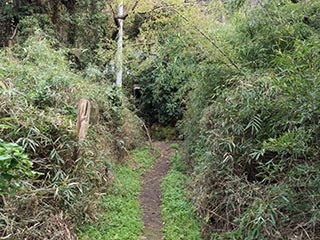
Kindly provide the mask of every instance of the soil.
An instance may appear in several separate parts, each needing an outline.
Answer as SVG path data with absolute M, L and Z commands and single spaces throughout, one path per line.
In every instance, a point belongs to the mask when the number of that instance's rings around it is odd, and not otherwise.
M 169 147 L 173 143 L 167 142 L 154 142 L 154 148 L 160 151 L 160 155 L 157 159 L 153 169 L 145 174 L 143 178 L 142 190 L 140 196 L 140 201 L 143 212 L 144 231 L 143 236 L 139 240 L 162 240 L 162 226 L 160 206 L 161 206 L 161 184 L 162 180 L 167 174 L 170 168 L 170 164 L 168 160 L 169 156 L 175 151 Z

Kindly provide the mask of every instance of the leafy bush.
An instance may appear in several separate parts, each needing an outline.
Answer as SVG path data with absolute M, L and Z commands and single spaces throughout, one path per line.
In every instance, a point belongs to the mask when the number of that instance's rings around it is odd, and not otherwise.
M 183 28 L 183 20 L 175 15 L 168 16 L 168 11 L 159 9 L 155 14 L 154 18 L 146 19 L 140 30 L 140 34 L 132 43 L 132 48 L 128 53 L 128 67 L 130 71 L 125 81 L 141 86 L 141 97 L 136 104 L 139 110 L 140 115 L 145 119 L 148 125 L 157 124 L 163 126 L 169 126 L 174 127 L 181 118 L 185 107 L 185 100 L 190 88 L 191 83 L 198 78 L 201 72 L 198 65 L 203 57 L 199 47 L 196 42 L 195 34 L 191 33 L 188 27 Z M 147 46 L 140 46 L 141 41 L 144 45 L 145 39 L 156 42 L 151 47 Z M 174 30 L 181 27 L 181 32 Z M 136 48 L 137 43 L 140 48 Z
M 280 1 L 264 1 L 263 7 L 258 7 L 249 12 L 249 17 L 244 23 L 238 26 L 238 36 L 236 36 L 234 44 L 241 43 L 237 49 L 240 59 L 255 68 L 262 68 L 275 67 L 272 60 L 277 57 L 295 50 L 294 45 L 297 40 L 303 41 L 309 39 L 313 34 L 312 24 L 309 19 L 317 18 L 317 11 L 314 10 L 319 8 L 318 3 L 310 2 L 306 8 L 301 7 L 302 5 L 307 3 L 295 4 L 289 3 L 285 4 Z
M 6 194 L 11 192 L 19 187 L 19 181 L 25 176 L 33 176 L 34 174 L 30 169 L 32 166 L 32 162 L 28 159 L 27 155 L 23 153 L 23 150 L 18 144 L 5 142 L 0 138 L 0 194 Z
M 217 72 L 211 79 L 212 86 L 207 84 L 206 78 L 199 80 L 198 89 L 194 89 L 190 95 L 182 126 L 188 152 L 194 166 L 194 202 L 204 220 L 204 230 L 207 238 L 220 239 L 270 239 L 291 238 L 298 236 L 315 238 L 320 236 L 318 215 L 320 211 L 316 198 L 320 193 L 315 187 L 319 166 L 318 162 L 319 118 L 319 57 L 314 57 L 319 46 L 319 30 L 304 20 L 317 18 L 320 5 L 314 1 L 303 1 L 299 4 L 283 1 L 264 1 L 260 7 L 252 9 L 248 16 L 238 15 L 228 23 L 234 26 L 225 42 L 225 49 L 229 49 L 231 55 L 242 65 L 242 73 L 227 70 L 221 73 Z M 217 35 L 225 32 L 217 30 Z M 235 46 L 233 51 L 228 44 Z

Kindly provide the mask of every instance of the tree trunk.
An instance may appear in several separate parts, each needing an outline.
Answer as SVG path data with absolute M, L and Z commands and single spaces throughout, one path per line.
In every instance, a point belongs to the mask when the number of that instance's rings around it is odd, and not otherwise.
M 76 24 L 74 21 L 74 17 L 76 2 L 78 1 L 74 0 L 61 0 L 62 3 L 66 8 L 70 16 L 71 22 L 70 20 L 69 26 L 68 37 L 68 41 L 71 45 L 75 45 L 76 37 L 76 31 L 77 29 Z

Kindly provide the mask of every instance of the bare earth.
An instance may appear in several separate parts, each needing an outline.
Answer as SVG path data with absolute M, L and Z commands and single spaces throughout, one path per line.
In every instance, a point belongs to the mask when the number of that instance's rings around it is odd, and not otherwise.
M 166 175 L 170 168 L 168 157 L 172 154 L 174 150 L 170 149 L 171 142 L 154 142 L 155 149 L 160 150 L 161 155 L 156 161 L 154 168 L 143 176 L 143 180 L 142 189 L 140 196 L 140 201 L 143 212 L 144 231 L 143 236 L 140 240 L 162 240 L 162 225 L 160 208 L 161 204 L 161 184 L 162 180 Z

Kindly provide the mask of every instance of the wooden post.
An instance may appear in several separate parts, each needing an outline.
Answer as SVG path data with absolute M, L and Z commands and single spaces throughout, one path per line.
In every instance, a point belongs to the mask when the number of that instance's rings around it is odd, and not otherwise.
M 90 117 L 91 105 L 89 101 L 85 99 L 81 99 L 78 104 L 78 114 L 76 128 L 78 136 L 78 139 L 81 140 L 85 139 L 86 137 L 89 125 Z

